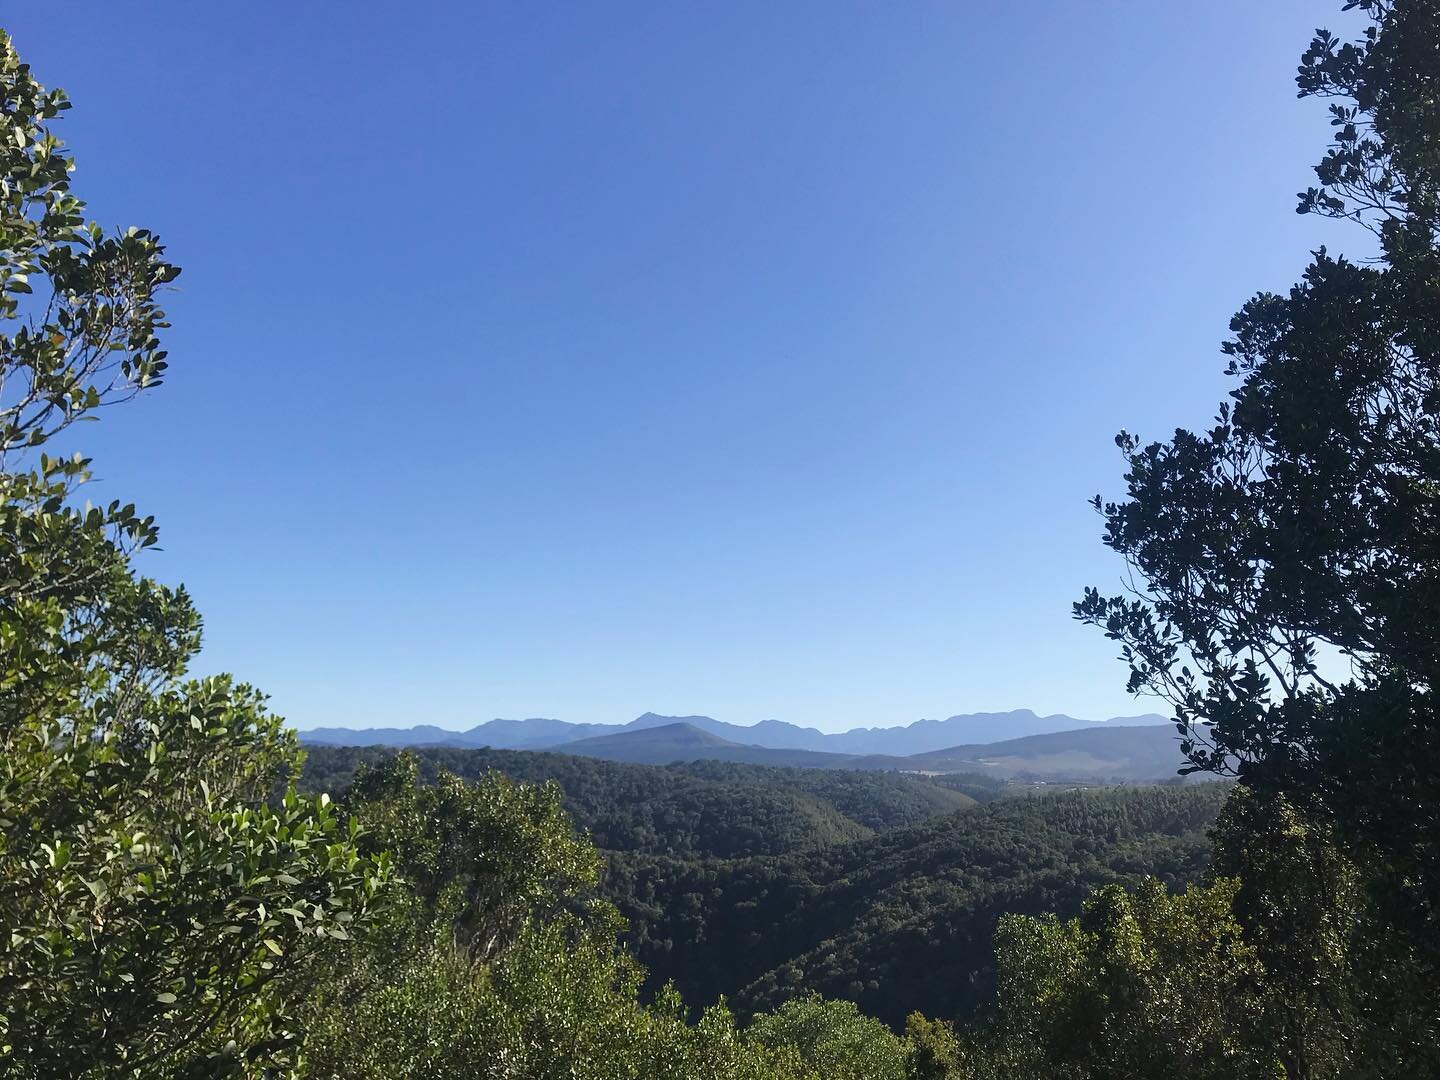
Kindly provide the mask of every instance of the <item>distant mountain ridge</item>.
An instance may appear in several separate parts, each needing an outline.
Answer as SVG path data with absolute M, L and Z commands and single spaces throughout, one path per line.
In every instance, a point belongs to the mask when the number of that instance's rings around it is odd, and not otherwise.
M 467 748 L 554 750 L 600 757 L 593 742 L 641 731 L 683 725 L 721 741 L 706 754 L 726 759 L 774 762 L 775 758 L 740 752 L 747 748 L 849 756 L 870 755 L 901 757 L 1063 732 L 1168 724 L 1167 718 L 1152 714 L 1089 723 L 1063 714 L 1040 716 L 1028 709 L 1001 713 L 958 714 L 943 720 L 922 719 L 905 726 L 857 728 L 832 734 L 778 720 L 766 720 L 751 726 L 732 724 L 706 716 L 666 716 L 648 712 L 625 724 L 572 723 L 556 719 L 493 720 L 459 732 L 428 725 L 405 728 L 321 728 L 298 732 L 302 742 L 316 745 L 349 746 L 435 746 Z M 687 736 L 678 758 L 688 756 L 696 749 L 693 737 Z
M 688 723 L 677 723 L 578 740 L 550 752 L 634 764 L 662 765 L 709 760 L 765 766 L 936 774 L 964 773 L 1010 780 L 1089 782 L 1151 782 L 1173 777 L 1183 761 L 1175 731 L 1166 725 L 1112 726 L 1096 724 L 1083 729 L 1032 735 L 985 744 L 969 744 L 914 755 L 850 754 L 790 748 L 769 748 L 732 742 Z
M 1027 776 L 1072 779 L 1114 779 L 1137 780 L 1173 778 L 1184 761 L 1175 729 L 1169 725 L 1124 725 L 1117 723 L 1083 729 L 1034 735 L 978 745 L 958 746 L 908 757 L 909 768 L 925 772 L 976 772 L 1007 779 Z

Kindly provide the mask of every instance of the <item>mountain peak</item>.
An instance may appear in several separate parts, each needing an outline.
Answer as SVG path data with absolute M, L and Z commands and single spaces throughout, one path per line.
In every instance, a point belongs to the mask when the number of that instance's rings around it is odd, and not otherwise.
M 623 726 L 623 729 L 642 729 L 681 724 L 688 724 L 700 729 L 708 729 L 719 723 L 712 718 L 700 715 L 678 716 L 665 715 L 652 712 L 646 712 Z

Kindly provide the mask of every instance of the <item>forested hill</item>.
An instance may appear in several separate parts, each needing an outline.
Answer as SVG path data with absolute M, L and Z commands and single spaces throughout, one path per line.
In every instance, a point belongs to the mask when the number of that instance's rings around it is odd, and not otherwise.
M 1210 853 L 1207 830 L 1228 790 L 1227 784 L 1177 785 L 1067 792 L 1005 785 L 991 777 L 765 767 L 717 761 L 640 765 L 551 753 L 429 748 L 415 750 L 423 781 L 443 770 L 474 780 L 492 769 L 526 782 L 556 781 L 572 818 L 601 846 L 606 866 L 600 890 L 629 920 L 628 946 L 648 968 L 651 991 L 673 979 L 688 1001 L 702 1006 L 725 994 L 741 1012 L 769 1008 L 807 989 L 858 1001 L 868 1011 L 896 1024 L 913 1008 L 962 1016 L 991 991 L 994 925 L 1002 912 L 1074 914 L 1093 887 L 1152 874 L 1174 885 L 1198 877 Z M 343 794 L 357 766 L 394 755 L 390 749 L 311 747 L 301 786 Z
M 715 761 L 701 761 L 660 766 L 630 764 L 561 754 L 521 751 L 432 748 L 416 749 L 422 779 L 429 781 L 442 769 L 472 780 L 493 769 L 518 780 L 534 783 L 556 780 L 563 792 L 565 808 L 601 849 L 682 858 L 775 855 L 867 838 L 880 831 L 920 822 L 999 795 L 1003 785 L 986 777 L 949 776 L 941 783 L 924 777 L 890 773 L 767 767 Z M 360 762 L 375 763 L 397 752 L 383 747 L 340 748 L 312 746 L 300 782 L 305 791 L 343 793 Z
M 673 979 L 687 999 L 702 1004 L 726 993 L 740 1012 L 768 1008 L 808 988 L 859 1002 L 864 1010 L 897 1025 L 912 1009 L 929 1008 L 942 1015 L 965 1015 L 989 995 L 993 978 L 992 932 L 1001 913 L 1077 913 L 1082 901 L 1096 886 L 1152 874 L 1174 886 L 1199 877 L 1211 849 L 1207 833 L 1229 788 L 1228 784 L 1081 791 L 1013 797 L 853 843 L 769 858 L 689 861 L 623 854 L 611 855 L 603 890 L 631 921 L 630 947 L 648 968 L 652 987 Z

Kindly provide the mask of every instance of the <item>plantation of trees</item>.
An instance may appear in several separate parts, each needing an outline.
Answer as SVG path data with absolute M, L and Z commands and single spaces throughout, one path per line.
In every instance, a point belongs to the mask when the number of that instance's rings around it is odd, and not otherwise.
M 1147 445 L 1123 433 L 1124 497 L 1097 501 L 1106 543 L 1127 562 L 1136 588 L 1120 597 L 1087 590 L 1074 614 L 1113 639 L 1131 668 L 1130 686 L 1168 699 L 1193 771 L 1225 782 L 1018 795 L 991 781 L 727 765 L 634 766 L 526 752 L 317 750 L 307 757 L 259 690 L 230 676 L 192 673 L 202 622 L 186 591 L 145 578 L 138 555 L 157 541 L 156 523 L 128 503 L 86 504 L 89 459 L 61 452 L 112 406 L 157 389 L 170 374 L 162 296 L 180 271 L 148 230 L 107 231 L 87 219 L 58 130 L 69 100 L 43 85 L 0 34 L 0 718 L 0 1076 L 20 1077 L 651 1078 L 894 1080 L 1440 1077 L 1440 83 L 1440 7 L 1426 0 L 1349 0 L 1367 19 L 1356 41 L 1319 31 L 1299 64 L 1299 93 L 1330 102 L 1331 140 L 1297 209 L 1369 229 L 1374 257 L 1356 263 L 1320 250 L 1288 293 L 1255 295 L 1233 319 L 1224 349 L 1234 387 L 1210 429 Z

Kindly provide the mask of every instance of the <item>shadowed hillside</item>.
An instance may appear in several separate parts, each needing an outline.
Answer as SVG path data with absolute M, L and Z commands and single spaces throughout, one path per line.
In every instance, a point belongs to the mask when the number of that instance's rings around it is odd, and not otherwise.
M 849 844 L 770 858 L 698 862 L 622 855 L 610 858 L 603 890 L 631 921 L 630 941 L 655 987 L 673 978 L 690 1001 L 706 1002 L 726 993 L 740 1009 L 765 1009 L 807 988 L 857 1001 L 866 1011 L 898 1024 L 911 1009 L 928 1007 L 944 1015 L 966 1014 L 990 992 L 993 928 L 1002 912 L 1073 914 L 1097 885 L 1153 874 L 1172 884 L 1194 879 L 1206 865 L 1210 846 L 1206 833 L 1229 790 L 1225 784 L 1060 793 L 1009 798 Z
M 1174 776 L 1185 762 L 1173 726 L 1101 727 L 1022 738 L 982 745 L 960 746 L 907 758 L 910 767 L 940 772 L 973 771 L 1005 778 L 1041 778 L 1057 780 L 1101 781 L 1159 779 Z

